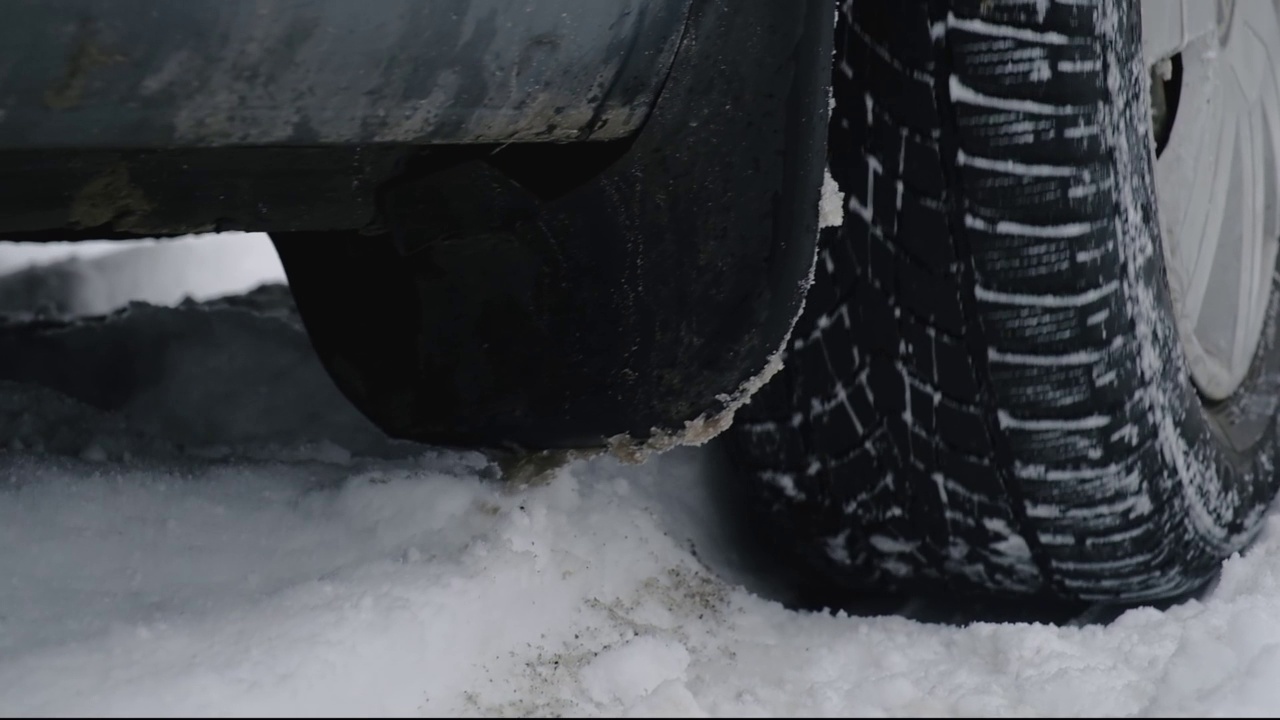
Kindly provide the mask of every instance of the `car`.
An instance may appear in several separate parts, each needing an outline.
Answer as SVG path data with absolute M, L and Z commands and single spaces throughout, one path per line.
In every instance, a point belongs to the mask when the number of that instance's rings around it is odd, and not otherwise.
M 628 459 L 722 435 L 762 531 L 783 547 L 809 583 L 829 589 L 925 590 L 1105 602 L 1149 602 L 1193 593 L 1257 534 L 1278 485 L 1276 256 L 1280 237 L 1280 13 L 1274 0 L 839 0 L 451 0 L 354 3 L 347 0 L 46 0 L 6 4 L 0 38 L 0 233 L 11 239 L 121 238 L 229 230 L 270 232 L 315 351 L 344 395 L 391 437 L 491 450 L 522 465 L 606 450 Z

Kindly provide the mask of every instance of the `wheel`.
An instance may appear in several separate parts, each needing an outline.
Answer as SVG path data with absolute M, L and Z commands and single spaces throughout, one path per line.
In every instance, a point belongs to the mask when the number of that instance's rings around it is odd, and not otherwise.
M 839 9 L 828 163 L 845 200 L 844 223 L 821 234 L 818 272 L 780 374 L 753 399 L 731 431 L 733 455 L 774 534 L 802 559 L 809 575 L 830 587 L 923 588 L 1125 602 L 1177 597 L 1204 585 L 1225 559 L 1252 539 L 1277 486 L 1277 304 L 1274 277 L 1280 225 L 1280 22 L 1274 2 L 952 0 L 897 4 L 844 0 Z

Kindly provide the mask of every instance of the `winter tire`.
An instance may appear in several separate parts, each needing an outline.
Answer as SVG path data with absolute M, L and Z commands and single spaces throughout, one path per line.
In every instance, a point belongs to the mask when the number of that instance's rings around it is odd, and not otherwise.
M 1201 586 L 1256 534 L 1277 482 L 1277 305 L 1274 274 L 1280 225 L 1280 26 L 1275 2 L 968 0 L 892 3 L 846 0 L 839 7 L 828 163 L 845 200 L 843 225 L 822 231 L 817 275 L 779 375 L 756 396 L 732 430 L 734 454 L 776 532 L 828 586 L 949 589 L 1107 601 L 1144 601 L 1179 596 Z

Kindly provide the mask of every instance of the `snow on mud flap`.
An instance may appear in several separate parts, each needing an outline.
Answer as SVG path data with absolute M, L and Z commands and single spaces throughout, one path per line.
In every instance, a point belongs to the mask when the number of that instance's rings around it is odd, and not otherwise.
M 817 276 L 781 372 L 743 411 L 732 432 L 735 454 L 773 531 L 827 587 L 930 588 L 1127 602 L 1176 597 L 1200 587 L 1255 535 L 1276 487 L 1277 330 L 1275 281 L 1278 27 L 1274 3 L 1116 2 L 1109 0 L 968 0 L 893 3 L 844 1 L 838 15 L 829 165 L 847 200 L 843 226 L 822 231 Z M 1211 121 L 1186 129 L 1168 99 L 1200 97 Z M 1230 102 L 1194 85 L 1194 68 L 1212 60 L 1221 66 L 1201 74 L 1243 97 Z M 1187 358 L 1221 360 L 1218 374 L 1193 371 Z M 1153 114 L 1163 148 L 1157 162 Z M 1152 70 L 1161 103 L 1152 102 Z

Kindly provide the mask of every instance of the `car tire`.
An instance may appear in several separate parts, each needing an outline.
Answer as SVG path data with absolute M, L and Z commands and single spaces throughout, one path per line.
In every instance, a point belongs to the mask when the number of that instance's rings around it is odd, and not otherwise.
M 834 588 L 921 589 L 1059 597 L 1072 600 L 1134 602 L 1182 596 L 1202 586 L 1256 535 L 1277 486 L 1277 295 L 1273 287 L 1274 251 L 1246 257 L 1272 263 L 1258 274 L 1261 319 L 1239 383 L 1226 397 L 1208 397 L 1192 375 L 1177 291 L 1171 293 L 1168 249 L 1180 231 L 1159 212 L 1149 64 L 1143 54 L 1142 9 L 1136 1 L 963 0 L 893 3 L 843 1 L 838 16 L 828 167 L 845 199 L 843 224 L 822 230 L 817 273 L 779 375 L 754 398 L 731 430 L 732 456 L 773 533 L 800 559 L 810 578 Z M 1275 108 L 1267 98 L 1257 154 L 1275 158 Z M 1277 205 L 1275 163 L 1259 174 L 1257 211 Z M 1268 99 L 1276 81 L 1276 62 L 1261 66 Z M 1272 236 L 1276 224 L 1269 218 L 1252 218 Z

